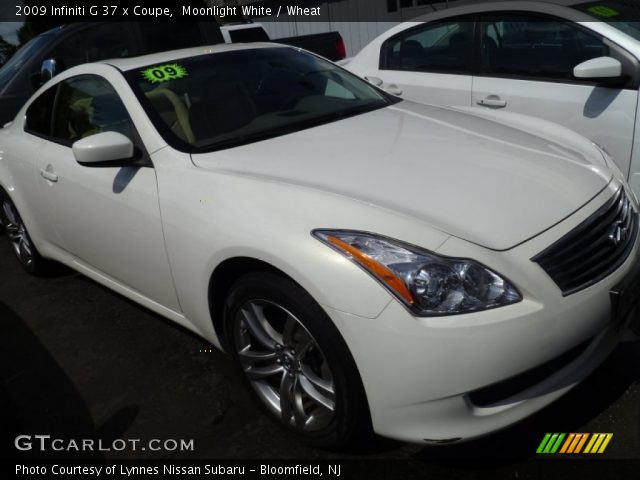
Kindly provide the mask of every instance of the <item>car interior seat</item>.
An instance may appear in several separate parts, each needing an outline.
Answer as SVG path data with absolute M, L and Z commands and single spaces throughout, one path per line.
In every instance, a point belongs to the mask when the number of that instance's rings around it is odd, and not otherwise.
M 67 112 L 61 112 L 54 128 L 54 136 L 64 138 L 73 142 L 98 132 L 99 133 L 91 121 L 91 108 L 92 97 L 79 90 L 73 89 L 71 97 L 65 103 L 69 104 Z
M 401 48 L 402 68 L 416 68 L 423 64 L 424 59 L 425 55 L 425 51 L 420 42 L 413 40 L 408 40 L 402 43 Z
M 495 39 L 487 35 L 483 36 L 482 51 L 482 61 L 484 66 L 490 68 L 495 63 L 499 48 L 497 43 Z
M 100 132 L 109 131 L 114 131 L 122 134 L 132 139 L 133 124 L 125 107 L 117 94 L 111 93 L 93 97 L 91 101 L 89 112 L 90 112 L 90 122 L 96 130 Z
M 184 102 L 176 93 L 166 87 L 162 87 L 146 92 L 146 95 L 167 126 L 171 129 L 174 134 L 187 143 L 194 144 L 195 138 L 189 119 L 189 111 Z
M 451 67 L 463 66 L 468 64 L 469 60 L 469 49 L 470 43 L 468 34 L 465 32 L 456 32 L 449 40 L 448 58 L 447 60 L 450 64 Z

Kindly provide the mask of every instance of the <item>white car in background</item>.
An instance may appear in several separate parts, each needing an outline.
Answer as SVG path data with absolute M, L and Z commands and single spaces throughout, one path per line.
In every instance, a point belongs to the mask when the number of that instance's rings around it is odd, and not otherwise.
M 586 1 L 582 0 L 552 0 L 548 1 L 520 1 L 482 2 L 441 10 L 394 27 L 374 40 L 343 66 L 392 93 L 417 102 L 442 105 L 476 106 L 531 115 L 564 125 L 604 147 L 627 177 L 634 192 L 640 196 L 640 127 L 638 105 L 640 82 L 640 10 L 636 2 L 625 0 Z
M 39 273 L 52 258 L 191 330 L 232 355 L 249 390 L 270 415 L 295 434 L 316 445 L 341 445 L 368 431 L 411 442 L 445 443 L 476 437 L 507 426 L 543 408 L 580 382 L 611 352 L 637 311 L 640 256 L 637 202 L 608 156 L 591 142 L 562 127 L 519 115 L 507 119 L 401 101 L 322 58 L 288 47 L 258 44 L 190 49 L 79 66 L 63 72 L 43 86 L 0 134 L 0 177 L 2 222 L 18 259 L 29 272 Z

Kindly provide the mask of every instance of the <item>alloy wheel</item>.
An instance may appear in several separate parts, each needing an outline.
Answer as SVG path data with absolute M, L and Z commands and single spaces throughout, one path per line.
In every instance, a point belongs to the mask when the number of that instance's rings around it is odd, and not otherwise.
M 22 264 L 28 267 L 32 266 L 34 259 L 34 248 L 25 226 L 20 216 L 16 210 L 14 205 L 6 198 L 2 198 L 2 209 L 4 221 L 4 227 L 12 247 L 16 255 Z
M 296 316 L 282 306 L 268 300 L 249 300 L 238 310 L 235 321 L 235 346 L 242 367 L 251 385 L 265 405 L 287 425 L 305 432 L 319 431 L 326 427 L 334 418 L 336 409 L 336 397 L 332 372 L 325 356 L 314 338 Z

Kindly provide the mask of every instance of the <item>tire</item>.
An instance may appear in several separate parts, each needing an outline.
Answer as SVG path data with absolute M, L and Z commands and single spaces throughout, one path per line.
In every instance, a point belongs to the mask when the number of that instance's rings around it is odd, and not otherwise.
M 0 222 L 10 244 L 13 252 L 15 256 L 25 270 L 32 275 L 40 275 L 47 272 L 49 264 L 38 252 L 15 205 L 8 195 L 4 191 L 0 190 Z
M 370 415 L 362 382 L 354 361 L 344 340 L 328 316 L 306 291 L 289 279 L 273 273 L 247 273 L 232 286 L 225 307 L 225 330 L 230 353 L 242 374 L 243 381 L 250 393 L 272 419 L 307 443 L 322 448 L 339 448 L 371 437 Z

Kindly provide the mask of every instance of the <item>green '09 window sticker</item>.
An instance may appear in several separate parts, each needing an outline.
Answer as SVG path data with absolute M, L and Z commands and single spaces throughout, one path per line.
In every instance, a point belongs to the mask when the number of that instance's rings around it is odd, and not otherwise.
M 588 8 L 588 11 L 593 14 L 603 18 L 609 18 L 614 17 L 619 15 L 619 11 L 618 11 L 613 8 L 603 5 L 596 5 Z
M 141 72 L 143 77 L 152 84 L 166 82 L 172 80 L 184 78 L 188 75 L 187 69 L 178 64 L 166 64 L 145 69 Z

